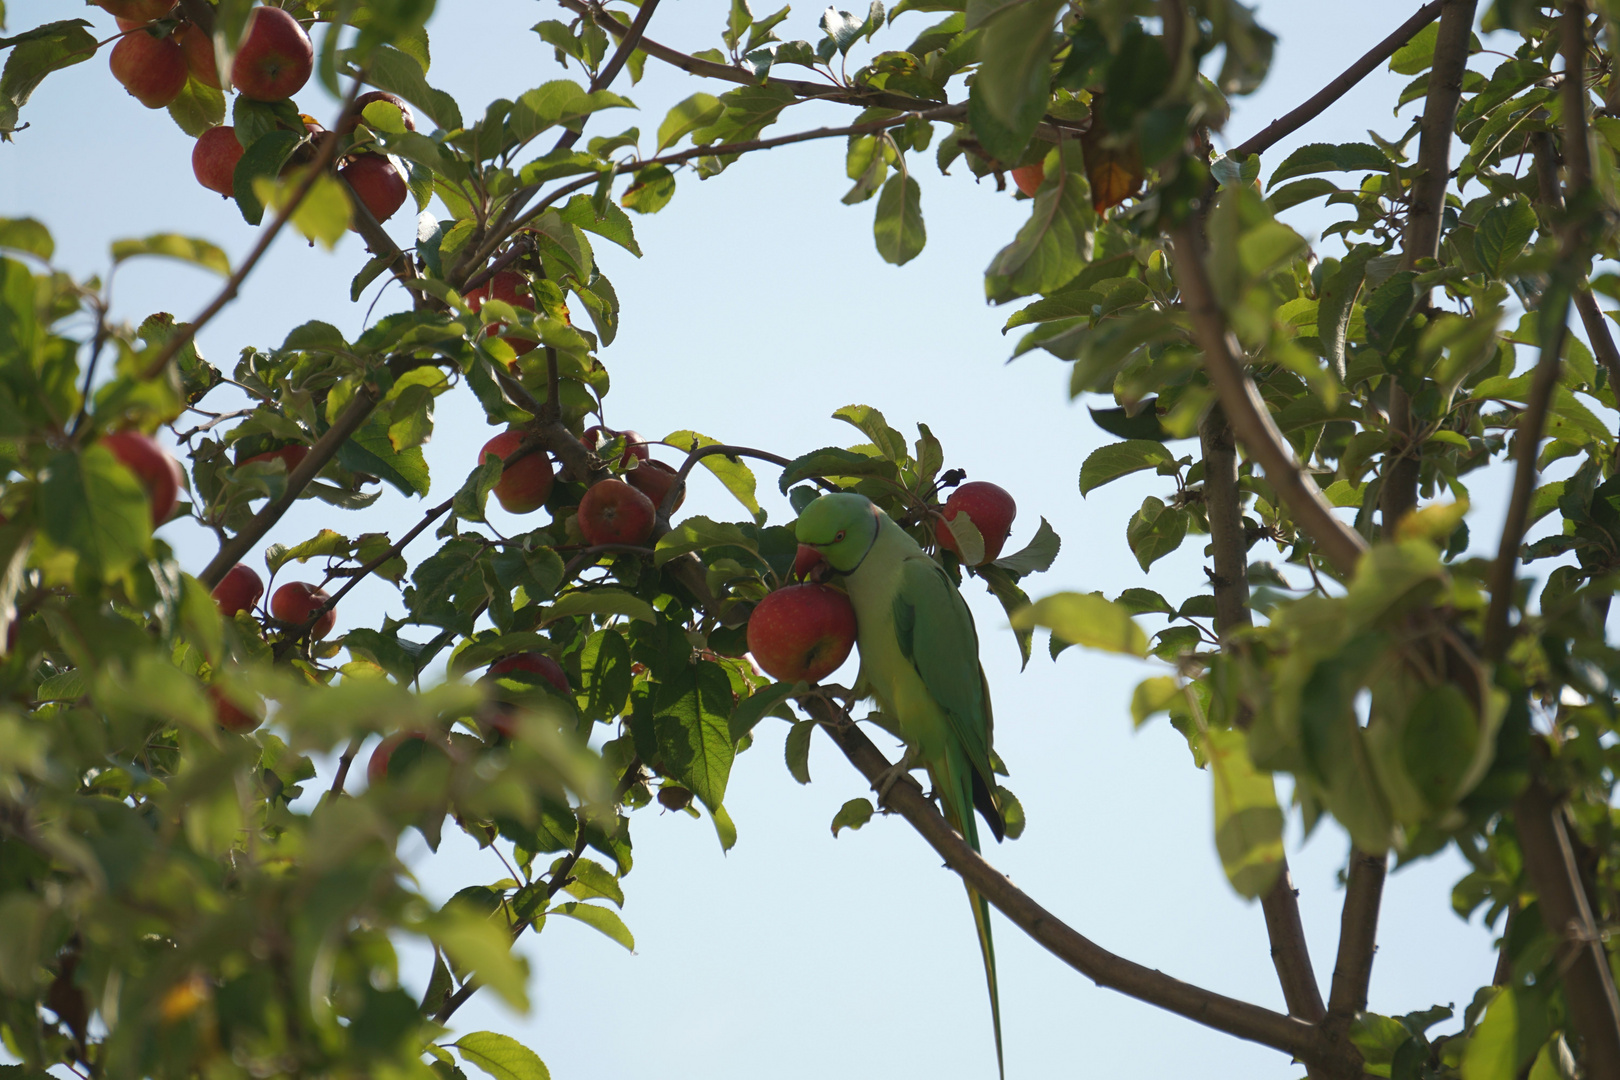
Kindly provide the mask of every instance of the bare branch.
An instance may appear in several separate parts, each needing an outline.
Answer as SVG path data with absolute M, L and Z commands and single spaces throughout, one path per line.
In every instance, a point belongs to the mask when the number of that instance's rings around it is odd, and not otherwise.
M 1323 1058 L 1328 1052 L 1314 1025 L 1183 982 L 1111 953 L 1074 930 L 1018 888 L 962 839 L 914 784 L 893 783 L 880 801 L 884 808 L 903 816 L 944 860 L 947 866 L 1036 942 L 1081 973 L 1102 985 L 1228 1034 L 1277 1049 L 1309 1063 Z M 882 782 L 892 764 L 848 716 L 822 695 L 800 699 L 858 770 L 875 786 Z
M 1392 33 L 1309 99 L 1229 152 L 1230 156 L 1239 157 L 1262 152 L 1317 117 L 1374 70 L 1387 60 L 1419 31 L 1437 18 L 1447 0 L 1431 0 Z
M 1220 310 L 1203 259 L 1203 245 L 1193 222 L 1183 222 L 1172 231 L 1175 275 L 1185 309 L 1191 317 L 1196 341 L 1204 355 L 1204 367 L 1232 426 L 1250 456 L 1262 466 L 1269 481 L 1290 513 L 1340 573 L 1351 574 L 1367 545 L 1362 537 L 1338 518 L 1312 478 L 1300 466 L 1239 359 L 1241 352 Z
M 592 79 L 590 86 L 592 92 L 603 90 L 614 81 L 638 46 L 658 6 L 659 0 L 643 0 L 637 14 L 626 34 L 622 34 L 619 44 L 614 54 Z M 581 135 L 581 130 L 567 130 L 559 139 L 553 151 L 572 147 Z
M 1328 1005 L 1329 1018 L 1346 1030 L 1356 1013 L 1365 1009 L 1376 943 L 1377 928 L 1383 886 L 1386 878 L 1387 856 L 1382 853 L 1373 855 L 1352 847 L 1344 905 L 1342 909 L 1339 945 Z

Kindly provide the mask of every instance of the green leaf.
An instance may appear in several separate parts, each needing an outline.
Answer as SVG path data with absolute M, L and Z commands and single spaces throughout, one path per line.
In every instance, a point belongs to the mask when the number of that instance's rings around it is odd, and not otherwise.
M 1127 531 L 1128 544 L 1145 572 L 1154 562 L 1176 550 L 1185 538 L 1190 516 L 1185 509 L 1167 507 L 1165 503 L 1153 496 L 1148 496 L 1128 524 Z
M 1240 895 L 1252 899 L 1267 893 L 1278 878 L 1284 855 L 1282 832 L 1284 818 L 1276 799 L 1272 775 L 1258 771 L 1249 756 L 1246 733 L 1238 729 L 1212 728 L 1204 732 L 1204 743 L 1213 778 L 1216 846 L 1229 882 Z
M 224 96 L 220 89 L 207 86 L 193 77 L 167 108 L 170 116 L 185 134 L 194 138 L 201 136 L 207 130 L 222 123 L 225 115 Z
M 564 207 L 557 210 L 561 221 L 604 237 L 638 257 L 642 257 L 642 252 L 635 238 L 631 221 L 619 206 L 611 202 L 603 204 L 599 213 L 594 201 L 588 195 L 575 195 Z
M 16 36 L 0 40 L 0 47 L 10 46 L 11 52 L 0 75 L 0 140 L 9 141 L 9 134 L 17 129 L 18 112 L 44 78 L 53 71 L 90 59 L 96 52 L 96 38 L 85 29 L 93 25 L 82 19 L 71 19 L 46 24 Z
M 295 559 L 305 563 L 309 558 L 350 555 L 353 545 L 348 538 L 330 529 L 322 529 L 316 536 L 292 547 L 273 545 L 266 550 L 265 559 L 268 568 L 274 575 L 287 563 Z
M 459 108 L 450 95 L 429 86 L 421 63 L 414 57 L 390 45 L 381 45 L 365 57 L 349 57 L 365 70 L 367 82 L 380 89 L 394 93 L 419 109 L 442 129 L 449 131 L 463 128 L 463 122 Z
M 476 1066 L 497 1080 L 550 1080 L 549 1071 L 540 1058 L 530 1049 L 508 1036 L 493 1032 L 477 1032 L 467 1034 L 451 1045 L 455 1046 L 464 1060 Z
M 1346 340 L 1355 300 L 1361 290 L 1368 261 L 1378 254 L 1380 249 L 1373 244 L 1359 244 L 1350 250 L 1332 273 L 1325 275 L 1318 305 L 1318 335 L 1330 366 L 1343 378 L 1346 370 Z
M 1164 444 L 1149 440 L 1129 440 L 1101 447 L 1091 453 L 1081 467 L 1079 485 L 1082 496 L 1101 486 L 1121 477 L 1141 470 L 1175 463 L 1175 457 Z
M 885 183 L 879 197 L 874 223 L 874 235 L 878 252 L 885 261 L 895 265 L 904 265 L 921 252 L 926 242 L 926 234 L 920 206 L 920 186 L 908 175 L 895 175 Z
M 1174 614 L 1176 610 L 1163 596 L 1152 590 L 1144 588 L 1130 588 L 1123 591 L 1116 602 L 1122 606 L 1132 615 L 1151 613 Z
M 88 571 L 105 575 L 115 574 L 145 556 L 149 548 L 152 525 L 150 504 L 140 481 L 103 446 L 92 445 L 79 454 L 64 450 L 51 457 L 38 494 L 40 521 L 44 535 L 60 548 L 76 553 Z
M 1168 709 L 1171 703 L 1183 697 L 1183 692 L 1177 680 L 1171 676 L 1153 676 L 1140 683 L 1133 692 L 1131 710 L 1134 727 L 1140 727 L 1153 716 Z
M 480 981 L 497 993 L 508 1006 L 520 1011 L 528 1010 L 526 963 L 512 954 L 510 934 L 471 905 L 453 901 L 429 921 L 427 928 L 431 937 L 459 968 L 475 972 Z
M 1325 172 L 1343 172 L 1386 171 L 1393 165 L 1386 154 L 1376 146 L 1364 143 L 1331 144 L 1315 143 L 1303 146 L 1289 155 L 1273 174 L 1268 186 L 1274 187 L 1283 180 L 1299 176 Z
M 867 405 L 848 405 L 834 412 L 832 417 L 850 424 L 868 436 L 883 456 L 897 463 L 902 463 L 908 460 L 906 439 L 889 425 L 881 412 Z
M 724 853 L 735 847 L 737 837 L 737 831 L 734 823 L 723 806 L 711 808 L 711 820 Z
M 553 126 L 571 127 L 587 116 L 603 109 L 618 107 L 633 107 L 629 100 L 606 90 L 591 92 L 570 80 L 553 80 L 521 95 L 514 104 L 508 122 L 513 135 L 524 142 Z
M 429 471 L 420 447 L 411 447 L 403 451 L 395 452 L 385 419 L 374 415 L 366 425 L 340 447 L 337 458 L 343 468 L 380 477 L 405 495 L 426 495 L 430 487 Z
M 1494 277 L 1500 277 L 1504 271 L 1523 250 L 1538 226 L 1538 219 L 1528 200 L 1520 195 L 1500 203 L 1486 212 L 1476 228 L 1474 240 L 1475 253 L 1487 272 Z
M 0 218 L 0 248 L 8 248 L 29 253 L 43 260 L 49 260 L 54 252 L 54 242 L 47 227 L 33 218 Z
M 233 174 L 233 195 L 244 218 L 249 224 L 258 225 L 263 220 L 264 206 L 255 189 L 258 178 L 275 179 L 301 141 L 298 135 L 290 131 L 270 131 L 247 147 Z
M 800 721 L 793 724 L 785 741 L 784 755 L 787 767 L 793 778 L 802 785 L 808 785 L 811 781 L 808 765 L 808 756 L 813 734 L 818 724 L 813 721 Z
M 569 872 L 571 880 L 565 889 L 578 899 L 606 899 L 622 909 L 624 898 L 621 886 L 615 874 L 589 858 L 580 858 Z
M 1147 636 L 1131 617 L 1126 607 L 1109 601 L 1099 594 L 1065 592 L 1046 597 L 1012 615 L 1011 622 L 1015 628 L 1028 629 L 1042 625 L 1066 641 L 1102 650 L 1143 657 L 1147 654 Z
M 655 549 L 654 564 L 662 567 L 672 559 L 689 552 L 719 546 L 736 546 L 754 554 L 758 554 L 758 546 L 753 536 L 737 524 L 717 522 L 703 516 L 694 516 L 683 521 L 659 539 Z
M 656 621 L 656 613 L 647 601 L 631 593 L 615 588 L 595 588 L 566 593 L 545 610 L 543 622 L 550 623 L 562 618 L 583 615 L 619 615 L 651 623 Z
M 986 270 L 986 298 L 1000 303 L 1018 296 L 1053 293 L 1076 276 L 1090 259 L 1095 216 L 1078 141 L 1068 141 L 1060 148 L 1057 158 L 1062 172 L 1048 177 L 1032 201 L 1030 218 L 1020 229 L 1012 243 L 1000 251 Z
M 1547 1025 L 1546 1007 L 1533 992 L 1513 987 L 1506 987 L 1497 991 L 1466 1045 L 1461 1066 L 1463 1080 L 1515 1080 L 1523 1066 L 1530 1061 L 1545 1038 Z
M 676 185 L 673 174 L 663 164 L 639 170 L 634 174 L 632 182 L 620 196 L 620 203 L 624 208 L 642 214 L 652 214 L 662 209 L 672 199 Z
M 1389 69 L 1397 74 L 1408 75 L 1415 75 L 1428 69 L 1432 64 L 1438 36 L 1438 22 L 1431 22 L 1419 31 L 1394 53 L 1389 62 Z
M 756 499 L 756 479 L 753 472 L 740 458 L 734 459 L 718 454 L 712 454 L 702 458 L 700 463 L 750 512 L 757 524 L 763 524 L 767 516 Z M 674 446 L 688 450 L 719 444 L 718 440 L 696 432 L 684 429 L 671 432 L 664 441 Z
M 593 928 L 630 951 L 634 952 L 634 938 L 617 913 L 606 907 L 575 902 L 567 902 L 551 908 L 546 915 L 562 915 L 579 921 Z
M 896 475 L 895 465 L 883 457 L 874 457 L 839 448 L 829 447 L 810 452 L 795 459 L 785 467 L 779 479 L 779 486 L 784 495 L 794 483 L 817 477 L 833 479 L 846 478 L 879 477 L 892 480 Z
M 841 829 L 848 828 L 852 830 L 858 830 L 870 820 L 875 811 L 870 801 L 864 798 L 858 798 L 847 801 L 836 814 L 831 824 L 832 833 L 836 837 Z
M 726 108 L 717 96 L 697 92 L 671 108 L 659 127 L 657 152 L 661 152 L 691 132 L 716 123 Z
M 577 698 L 583 717 L 592 722 L 607 722 L 620 714 L 627 704 L 632 684 L 632 661 L 625 639 L 616 629 L 604 628 L 591 635 L 580 654 L 581 684 Z
M 305 239 L 317 241 L 330 252 L 347 231 L 351 220 L 350 188 L 343 180 L 335 176 L 323 174 L 317 178 L 303 198 L 293 210 L 290 221 Z M 254 194 L 261 204 L 279 213 L 291 200 L 302 179 L 302 171 L 281 178 L 257 177 L 252 181 Z
M 1049 570 L 1060 549 L 1062 541 L 1043 516 L 1037 533 L 1023 549 L 995 560 L 993 565 L 1019 577 L 1032 573 Z
M 979 68 L 972 91 L 981 96 L 986 110 L 1003 126 L 1016 132 L 1025 128 L 1031 115 L 1038 118 L 1046 112 L 1051 89 L 1051 67 L 1054 23 L 1065 0 L 1027 0 L 1021 3 L 1004 5 L 980 24 L 983 28 L 979 40 Z
M 746 735 L 767 715 L 772 715 L 793 721 L 793 713 L 786 703 L 791 694 L 795 684 L 779 682 L 758 688 L 752 694 L 738 702 L 729 721 L 730 733 L 734 743 Z
M 722 804 L 735 750 L 728 721 L 734 704 L 730 680 L 721 666 L 708 660 L 688 665 L 657 689 L 653 727 L 664 773 L 693 792 L 712 810 Z
M 137 256 L 160 256 L 187 262 L 228 278 L 231 273 L 228 257 L 219 247 L 206 241 L 174 234 L 157 234 L 141 239 L 116 240 L 110 247 L 114 265 Z

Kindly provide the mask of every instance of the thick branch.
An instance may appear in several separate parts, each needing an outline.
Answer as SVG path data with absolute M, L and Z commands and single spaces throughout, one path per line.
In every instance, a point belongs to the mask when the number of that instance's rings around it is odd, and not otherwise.
M 1376 943 L 1377 927 L 1383 887 L 1386 877 L 1387 857 L 1384 853 L 1371 854 L 1352 848 L 1344 905 L 1342 909 L 1339 945 L 1328 1005 L 1329 1018 L 1346 1028 L 1357 1012 L 1365 1010 Z
M 1185 309 L 1191 317 L 1196 341 L 1204 355 L 1205 372 L 1216 389 L 1231 426 L 1249 454 L 1264 469 L 1266 477 L 1296 521 L 1342 574 L 1351 574 L 1367 546 L 1362 537 L 1337 517 L 1314 481 L 1300 465 L 1240 362 L 1240 349 L 1228 330 L 1205 267 L 1201 240 L 1192 222 L 1183 222 L 1172 231 L 1175 275 Z
M 1391 34 L 1316 94 L 1231 151 L 1229 156 L 1240 157 L 1262 152 L 1317 117 L 1392 55 L 1439 15 L 1446 0 L 1431 0 Z
M 1097 983 L 1234 1036 L 1275 1048 L 1307 1062 L 1321 1059 L 1325 1052 L 1315 1028 L 1308 1023 L 1186 983 L 1113 954 L 1075 931 L 1023 892 L 964 841 L 916 786 L 904 782 L 891 784 L 882 806 L 904 817 L 963 880 L 1041 946 Z M 852 763 L 877 788 L 892 764 L 851 720 L 824 698 L 801 699 Z
M 1233 433 L 1220 406 L 1210 409 L 1199 429 L 1205 470 L 1204 503 L 1210 526 L 1214 565 L 1210 578 L 1216 602 L 1215 627 L 1225 646 L 1232 631 L 1253 624 L 1248 606 L 1247 555 L 1238 484 L 1238 463 Z M 1314 1024 L 1326 1014 L 1311 961 L 1289 866 L 1284 858 L 1276 883 L 1261 899 L 1274 964 L 1290 1015 Z

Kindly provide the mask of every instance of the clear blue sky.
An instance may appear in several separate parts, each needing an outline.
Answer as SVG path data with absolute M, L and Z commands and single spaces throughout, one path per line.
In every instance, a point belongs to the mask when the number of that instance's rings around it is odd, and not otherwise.
M 1005 312 L 985 307 L 980 273 L 1028 210 L 961 168 L 940 178 L 929 154 L 916 161 L 930 242 L 908 267 L 887 266 L 872 248 L 872 204 L 848 208 L 841 139 L 757 154 L 703 184 L 683 175 L 675 201 L 657 217 L 636 219 L 644 260 L 602 243 L 598 253 L 623 302 L 623 331 L 603 356 L 614 376 L 608 420 L 656 436 L 682 427 L 788 454 L 860 438 L 828 414 L 845 403 L 870 403 L 910 435 L 922 420 L 944 441 L 948 464 L 1010 489 L 1020 504 L 1012 548 L 1046 516 L 1065 540 L 1053 572 L 1029 582 L 1033 593 L 1149 586 L 1177 598 L 1202 588 L 1198 542 L 1142 573 L 1125 545 L 1124 521 L 1150 488 L 1121 482 L 1081 499 L 1075 477 L 1087 452 L 1110 440 L 1066 394 L 1066 368 L 1040 353 L 1006 365 Z M 625 917 L 638 942 L 635 956 L 567 919 L 522 944 L 535 969 L 532 1013 L 516 1017 L 482 994 L 455 1018 L 458 1030 L 504 1030 L 532 1044 L 560 1080 L 649 1076 L 730 1078 L 927 1075 L 945 1080 L 994 1077 L 994 1051 L 970 915 L 959 884 L 900 819 L 883 819 L 833 840 L 827 824 L 842 802 L 866 793 L 860 776 L 823 740 L 812 750 L 810 787 L 795 784 L 782 764 L 783 725 L 770 720 L 734 771 L 727 802 L 741 839 L 723 856 L 708 822 L 650 809 L 637 814 Z M 1100 944 L 1181 978 L 1281 1009 L 1260 912 L 1229 891 L 1212 847 L 1209 778 L 1193 768 L 1184 741 L 1162 720 L 1133 734 L 1125 704 L 1150 666 L 1070 649 L 1056 664 L 1038 654 L 1023 674 L 999 605 L 970 587 L 996 706 L 998 747 L 1030 819 L 1025 837 L 986 854 L 1036 898 Z M 105 271 L 109 240 L 171 230 L 212 239 L 238 259 L 256 239 L 231 206 L 194 183 L 185 135 L 123 93 L 99 58 L 49 78 L 22 114 L 34 126 L 0 149 L 0 215 L 36 215 L 56 232 L 59 264 L 82 276 Z M 1303 1071 L 1277 1055 L 1097 988 L 996 917 L 1008 1076 L 1294 1078 Z M 1452 915 L 1449 892 L 1464 864 L 1450 853 L 1394 873 L 1388 887 L 1371 1007 L 1388 1014 L 1466 999 L 1492 972 L 1491 934 Z M 244 345 L 275 346 L 289 328 L 314 317 L 357 332 L 373 295 L 351 305 L 347 285 L 366 257 L 353 236 L 329 254 L 286 235 L 230 308 L 201 334 L 203 353 L 226 368 Z M 432 23 L 432 83 L 455 94 L 468 114 L 559 76 L 550 50 L 527 27 L 559 9 L 515 0 L 442 3 Z M 1409 15 L 1415 3 L 1268 3 L 1259 18 L 1282 38 L 1271 81 L 1236 109 L 1229 131 L 1236 142 L 1301 100 Z M 1318 977 L 1326 988 L 1336 941 L 1344 833 L 1330 823 L 1290 851 Z M 114 311 L 133 322 L 158 309 L 187 318 L 212 297 L 217 280 L 185 267 L 149 262 L 119 271 Z M 1380 71 L 1306 131 L 1268 154 L 1268 170 L 1296 144 L 1403 132 L 1388 110 L 1403 79 Z M 438 502 L 465 474 L 489 430 L 467 397 L 440 400 L 438 437 L 427 447 Z M 321 529 L 403 531 L 423 507 L 390 493 L 363 516 L 303 502 L 271 536 L 292 543 Z M 653 62 L 640 86 L 619 85 L 644 111 L 606 114 L 588 132 L 654 131 L 665 110 L 700 85 Z M 495 858 L 456 842 L 413 863 L 430 896 L 505 876 Z M 689 51 L 717 44 L 726 4 L 683 0 L 660 8 L 649 36 Z M 372 583 L 341 608 L 339 625 L 373 625 L 401 604 L 388 586 Z M 8 33 L 71 13 L 62 0 L 12 0 Z M 213 552 L 203 532 L 175 524 L 166 534 L 195 573 Z M 804 106 L 773 131 L 848 122 L 845 108 Z M 718 486 L 693 492 L 689 512 L 736 516 Z M 815 7 L 801 8 L 784 27 L 786 37 L 817 37 Z M 902 47 L 933 15 L 903 15 L 888 47 Z M 336 111 L 326 94 L 307 88 L 299 105 L 319 117 Z M 413 222 L 403 213 L 389 230 L 409 243 Z M 377 314 L 403 306 L 398 288 L 382 296 Z M 767 506 L 778 522 L 791 514 L 779 498 Z M 1331 218 L 1296 218 L 1307 234 Z

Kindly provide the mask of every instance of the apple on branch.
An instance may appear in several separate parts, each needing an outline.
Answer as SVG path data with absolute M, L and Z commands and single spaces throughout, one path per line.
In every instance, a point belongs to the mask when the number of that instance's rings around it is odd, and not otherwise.
M 478 461 L 482 463 L 492 456 L 503 461 L 503 472 L 492 490 L 503 508 L 512 513 L 529 513 L 543 506 L 550 495 L 554 484 L 554 472 L 546 452 L 539 448 L 509 465 L 504 464 L 519 448 L 523 441 L 523 430 L 513 428 L 489 440 L 480 452 Z
M 1016 512 L 1015 500 L 1006 490 L 992 483 L 979 481 L 962 484 L 947 499 L 941 511 L 942 521 L 936 522 L 936 539 L 941 547 L 960 555 L 955 539 L 947 524 L 961 513 L 967 514 L 983 539 L 983 558 L 973 565 L 985 565 L 998 557 L 1009 535 Z
M 749 651 L 762 669 L 776 679 L 787 682 L 816 682 L 834 672 L 847 658 L 856 641 L 857 626 L 854 608 L 846 593 L 824 583 L 785 586 L 768 594 L 754 609 L 748 621 L 746 635 Z
M 211 593 L 223 616 L 230 619 L 240 612 L 251 611 L 263 595 L 265 588 L 264 582 L 252 568 L 239 562 L 222 577 Z
M 175 100 L 184 88 L 189 77 L 185 53 L 179 44 L 168 37 L 156 37 L 144 30 L 134 29 L 125 33 L 109 53 L 109 65 L 114 76 L 132 96 L 151 109 L 165 108 Z
M 251 10 L 232 67 L 232 83 L 242 95 L 253 100 L 273 102 L 287 99 L 303 87 L 313 71 L 314 49 L 307 34 L 294 16 L 280 8 L 259 6 Z
M 234 175 L 236 167 L 245 151 L 238 140 L 233 126 L 221 125 L 205 130 L 195 142 L 192 153 L 192 164 L 195 177 L 201 185 L 226 197 L 234 195 Z
M 331 596 L 323 589 L 303 582 L 290 582 L 278 588 L 271 599 L 271 614 L 275 618 L 293 626 L 303 625 Z M 335 627 L 336 615 L 335 610 L 328 610 L 316 620 L 309 633 L 309 640 L 314 641 L 324 638 Z
M 636 545 L 643 543 L 651 534 L 656 519 L 656 508 L 646 495 L 622 480 L 609 478 L 598 482 L 587 491 L 578 506 L 577 524 L 587 543 L 594 546 L 611 544 Z
M 103 436 L 99 441 L 107 449 L 128 469 L 135 475 L 145 489 L 151 504 L 153 528 L 166 521 L 175 508 L 180 487 L 180 480 L 176 463 L 153 439 L 136 432 L 121 432 Z

